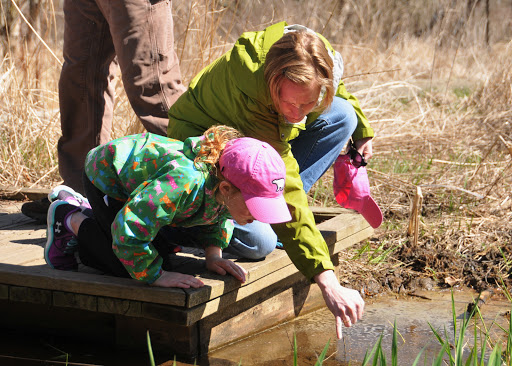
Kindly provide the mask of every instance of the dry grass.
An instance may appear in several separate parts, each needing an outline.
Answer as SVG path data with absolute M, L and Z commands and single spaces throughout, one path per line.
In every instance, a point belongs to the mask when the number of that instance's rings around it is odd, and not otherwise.
M 346 87 L 358 97 L 376 132 L 374 158 L 369 166 L 372 194 L 383 210 L 385 222 L 370 241 L 344 254 L 345 275 L 353 286 L 366 286 L 372 283 L 398 290 L 406 288 L 410 277 L 424 276 L 442 283 L 468 283 L 477 287 L 508 277 L 512 256 L 512 199 L 511 195 L 512 117 L 512 1 L 490 0 L 487 14 L 484 1 L 414 1 L 368 0 L 363 1 L 243 0 L 205 1 L 174 0 L 176 46 L 186 84 L 203 67 L 228 49 L 242 31 L 259 29 L 280 20 L 306 25 L 324 34 L 344 56 Z M 48 0 L 32 1 L 39 4 L 36 21 L 27 17 L 49 48 L 35 37 L 9 1 L 2 0 L 3 45 L 0 69 L 1 110 L 0 185 L 20 187 L 50 187 L 59 182 L 55 145 L 60 134 L 57 86 L 60 64 L 50 51 L 61 57 L 62 15 L 59 4 Z M 140 127 L 124 96 L 122 84 L 118 81 L 113 137 L 139 131 Z M 407 234 L 412 200 L 419 185 L 424 194 L 418 243 L 415 247 Z M 311 203 L 333 206 L 331 171 L 312 190 Z

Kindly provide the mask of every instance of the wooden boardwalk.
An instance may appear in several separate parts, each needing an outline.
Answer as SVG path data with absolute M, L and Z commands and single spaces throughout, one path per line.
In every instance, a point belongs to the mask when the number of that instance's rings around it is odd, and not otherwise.
M 206 271 L 201 250 L 188 249 L 172 258 L 179 271 L 198 275 L 206 285 L 200 289 L 169 289 L 150 287 L 132 280 L 107 276 L 82 266 L 78 272 L 66 272 L 52 269 L 46 265 L 43 256 L 46 239 L 46 226 L 37 224 L 20 213 L 21 201 L 0 201 L 0 306 L 2 327 L 69 334 L 124 346 L 146 348 L 146 330 L 150 332 L 153 347 L 166 349 L 182 357 L 194 357 L 324 305 L 322 296 L 316 285 L 311 285 L 297 270 L 283 250 L 276 250 L 263 261 L 257 262 L 236 261 L 249 272 L 247 282 L 242 285 L 230 276 L 221 276 Z M 359 214 L 349 210 L 314 208 L 318 226 L 328 243 L 335 265 L 338 252 L 370 236 L 374 231 Z

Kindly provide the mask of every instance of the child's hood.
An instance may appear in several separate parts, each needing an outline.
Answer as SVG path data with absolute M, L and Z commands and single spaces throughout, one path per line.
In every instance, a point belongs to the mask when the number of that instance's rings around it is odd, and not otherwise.
M 198 154 L 201 148 L 201 143 L 204 139 L 204 136 L 200 136 L 196 137 L 191 137 L 187 138 L 184 142 L 183 148 L 183 152 L 186 157 L 192 160 L 194 160 Z

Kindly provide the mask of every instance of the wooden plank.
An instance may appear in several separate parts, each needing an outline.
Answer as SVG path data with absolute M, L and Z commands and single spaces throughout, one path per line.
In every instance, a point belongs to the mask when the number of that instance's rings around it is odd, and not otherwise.
M 152 350 L 160 350 L 170 357 L 177 354 L 180 358 L 189 360 L 190 364 L 195 363 L 194 357 L 198 356 L 198 349 L 199 339 L 197 326 L 187 327 L 167 322 L 148 319 L 136 318 L 117 316 L 115 320 L 116 334 L 116 344 L 120 345 L 124 348 L 136 349 L 147 352 L 147 346 L 146 331 L 150 334 Z
M 362 230 L 355 233 L 348 237 L 342 239 L 335 243 L 334 247 L 333 252 L 337 253 L 352 246 L 356 243 L 358 243 L 369 238 L 374 233 L 374 229 L 370 226 L 368 226 Z
M 291 263 L 285 252 L 281 250 L 276 250 L 268 256 L 265 261 L 257 262 L 238 262 L 249 271 L 248 281 L 243 286 L 235 279 L 230 276 L 220 276 L 212 273 L 204 272 L 201 276 L 207 286 L 201 289 L 187 290 L 165 297 L 167 300 L 157 299 L 153 302 L 158 303 L 192 308 L 206 302 L 242 287 L 246 287 L 271 273 L 287 266 Z M 318 225 L 334 253 L 351 244 L 363 239 L 352 234 L 362 227 L 369 227 L 360 215 L 350 211 L 338 208 L 331 211 L 336 213 L 343 212 L 337 216 Z M 115 279 L 111 277 L 102 276 L 101 284 L 89 284 L 88 294 L 103 296 L 112 296 L 112 291 L 98 290 L 93 287 L 104 287 L 106 282 L 110 283 L 110 287 L 116 287 L 114 282 L 120 280 L 132 281 L 128 279 Z M 70 291 L 77 287 L 73 282 L 78 281 L 80 287 L 79 291 L 84 291 L 82 283 L 87 279 L 68 278 L 67 273 L 63 272 L 59 275 L 55 275 L 52 269 L 51 281 L 55 278 L 62 280 L 64 276 L 67 282 L 58 286 L 58 290 Z M 146 292 L 151 292 L 138 287 L 135 295 L 131 294 L 127 299 L 142 301 L 148 300 L 147 295 L 140 295 Z M 346 237 L 342 245 L 335 246 L 331 245 L 343 237 Z M 123 298 L 127 297 L 118 290 L 114 297 Z M 31 263 L 38 260 L 36 255 L 27 261 Z M 247 294 L 251 292 L 249 287 L 239 294 Z M 40 286 L 41 282 L 38 277 L 37 285 L 33 282 L 32 286 Z M 53 289 L 56 285 L 43 285 Z M 182 297 L 184 291 L 187 295 Z M 12 268 L 7 272 L 13 272 Z M 157 296 L 149 296 L 153 299 Z M 167 299 L 173 296 L 173 300 Z M 0 279 L 3 277 L 0 272 Z M 124 282 L 124 286 L 129 285 Z M 173 289 L 163 289 L 168 291 Z M 185 299 L 183 303 L 181 299 Z M 39 230 L 44 233 L 44 230 Z
M 190 309 L 187 313 L 187 320 L 190 324 L 231 306 L 236 302 L 251 296 L 260 291 L 267 288 L 272 285 L 299 272 L 292 263 L 278 270 L 268 273 L 267 276 L 260 278 L 256 281 L 232 291 L 225 293 L 195 307 Z
M 78 309 L 83 310 L 95 312 L 99 311 L 98 310 L 98 298 L 95 296 L 86 295 L 73 293 L 57 291 L 53 291 L 53 305 L 57 307 Z
M 208 272 L 203 273 L 200 278 L 208 289 L 206 292 L 204 288 L 198 289 L 184 289 L 188 296 L 187 301 L 187 307 L 191 308 L 227 293 L 236 290 L 241 287 L 245 287 L 274 271 L 278 270 L 290 264 L 290 259 L 284 250 L 275 250 L 266 257 L 265 261 L 253 262 L 234 261 L 248 271 L 248 275 L 246 281 L 243 285 L 232 276 L 223 276 Z
M 26 263 L 43 258 L 44 254 L 44 249 L 39 246 L 27 245 L 20 245 L 16 246 L 12 246 L 8 247 L 4 246 L 0 246 L 0 259 L 2 263 L 8 264 L 19 265 L 23 265 Z
M 325 221 L 318 225 L 318 229 L 321 231 L 324 236 L 329 236 L 330 241 L 328 244 L 333 244 L 355 233 L 363 230 L 370 226 L 366 220 L 362 216 L 355 212 L 347 212 L 340 214 L 329 220 Z M 332 232 L 336 235 L 331 238 Z
M 126 316 L 136 317 L 140 317 L 142 313 L 142 303 L 139 301 L 101 297 L 98 297 L 97 301 L 98 305 L 98 311 L 104 313 L 109 313 L 121 315 Z
M 8 199 L 13 200 L 24 200 L 28 199 L 33 200 L 37 200 L 48 196 L 50 189 L 40 188 L 26 188 L 22 187 L 22 188 L 10 186 L 0 186 L 0 198 Z
M 9 287 L 8 285 L 0 284 L 0 300 L 7 300 L 9 297 Z
M 182 289 L 174 288 L 166 288 L 150 287 L 145 284 L 126 278 L 121 278 L 97 274 L 63 271 L 56 270 L 44 265 L 27 267 L 0 263 L 0 283 L 5 284 L 68 292 L 139 301 L 144 301 L 177 306 L 185 306 L 186 302 L 186 297 L 185 293 Z
M 248 293 L 253 283 L 263 278 L 270 285 L 268 274 L 274 272 L 291 265 L 291 261 L 284 250 L 274 250 L 264 261 L 248 263 L 238 263 L 247 270 L 249 273 L 246 283 L 242 285 L 235 279 L 229 276 L 221 276 L 211 273 L 206 273 L 202 274 L 201 278 L 209 290 L 204 292 L 204 288 L 200 289 L 185 289 L 188 296 L 187 307 L 192 308 L 198 305 L 214 299 L 232 291 L 236 291 L 242 294 Z M 341 214 L 318 225 L 329 247 L 331 255 L 332 255 L 360 241 L 365 239 L 372 234 L 373 230 L 362 216 L 352 211 L 343 209 Z M 259 285 L 253 287 L 256 292 Z M 290 270 L 287 270 L 287 275 L 291 274 Z M 243 287 L 244 291 L 240 291 Z
M 310 206 L 310 208 L 314 215 L 317 224 L 336 216 L 349 210 L 346 209 L 341 207 L 326 207 L 314 206 Z
M 23 287 L 17 286 L 10 286 L 9 291 L 9 300 L 17 302 L 26 302 L 38 304 L 48 306 L 52 306 L 52 295 L 51 291 L 38 288 Z
M 213 350 L 228 343 L 278 324 L 317 309 L 326 305 L 321 292 L 317 285 L 309 283 L 299 272 L 253 295 L 219 311 L 199 321 L 200 331 L 200 347 L 202 354 Z
M 38 228 L 45 228 L 45 225 L 36 225 L 34 224 L 34 220 L 26 216 L 21 213 L 6 213 L 4 212 L 0 214 L 0 229 L 4 230 L 12 228 L 19 228 L 24 226 L 28 229 L 32 229 L 36 226 Z
M 0 247 L 5 246 L 9 247 L 26 246 L 37 246 L 40 248 L 44 248 L 46 241 L 46 230 L 25 230 L 21 229 L 13 230 L 1 230 L 2 234 L 0 237 Z
M 291 278 L 295 278 L 294 282 L 298 282 L 297 278 L 305 281 L 309 283 L 305 278 L 290 261 L 288 265 L 272 272 L 268 272 L 265 276 L 247 285 L 242 286 L 235 290 L 224 294 L 223 295 L 212 299 L 204 304 L 199 305 L 187 311 L 187 324 L 191 324 L 199 320 L 207 317 L 218 312 L 223 312 L 232 305 L 250 297 L 257 293 L 265 293 L 265 290 L 271 288 L 272 285 Z M 335 256 L 331 258 L 335 267 L 338 263 L 338 258 Z

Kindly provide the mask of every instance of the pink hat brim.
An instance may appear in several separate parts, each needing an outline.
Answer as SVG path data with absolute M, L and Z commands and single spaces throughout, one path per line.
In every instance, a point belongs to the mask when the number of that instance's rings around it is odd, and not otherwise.
M 273 224 L 281 223 L 291 221 L 292 218 L 285 200 L 282 195 L 275 197 L 246 197 L 242 194 L 244 197 L 246 205 L 254 219 L 264 223 Z
M 377 204 L 371 196 L 365 196 L 360 213 L 373 228 L 377 228 L 381 225 L 383 220 L 383 216 L 381 210 Z

